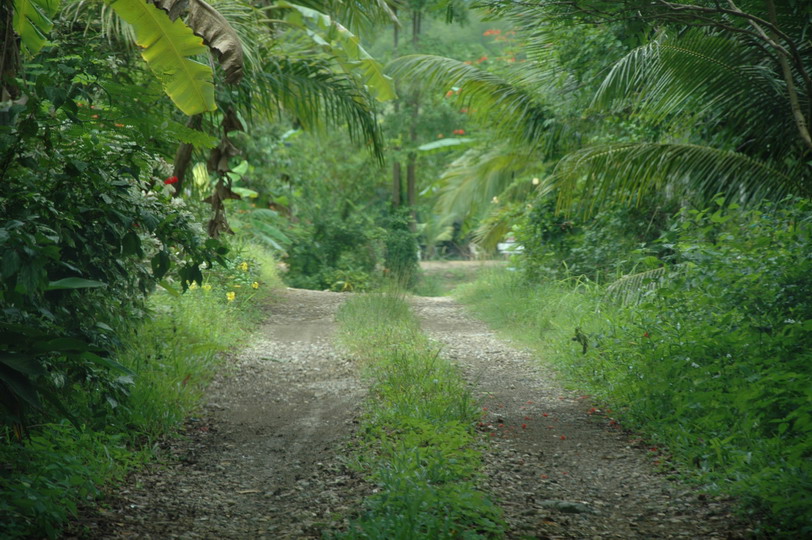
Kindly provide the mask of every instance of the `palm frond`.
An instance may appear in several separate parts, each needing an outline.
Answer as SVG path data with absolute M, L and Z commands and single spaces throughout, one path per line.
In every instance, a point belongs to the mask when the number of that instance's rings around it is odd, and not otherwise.
M 460 106 L 469 108 L 472 114 L 486 117 L 504 136 L 535 146 L 545 140 L 545 134 L 553 124 L 551 120 L 553 116 L 544 105 L 539 102 L 536 95 L 520 88 L 499 76 L 463 62 L 435 55 L 408 55 L 397 58 L 388 64 L 386 70 L 390 74 L 407 82 L 419 81 L 422 86 L 431 88 L 440 94 L 444 94 L 450 89 L 455 87 L 461 89 L 455 98 Z
M 653 269 L 622 276 L 609 285 L 606 289 L 606 297 L 623 305 L 636 305 L 642 300 L 647 292 L 652 291 L 659 287 L 666 274 L 667 267 L 659 267 Z
M 615 100 L 633 96 L 636 107 L 654 123 L 673 122 L 681 117 L 686 125 L 722 126 L 727 132 L 734 133 L 738 143 L 754 148 L 754 153 L 763 153 L 768 150 L 773 155 L 783 154 L 794 139 L 794 126 L 787 100 L 783 98 L 781 78 L 760 49 L 735 35 L 712 34 L 698 28 L 675 38 L 664 34 L 653 41 L 632 51 L 614 65 L 597 92 L 593 104 L 606 107 Z
M 789 193 L 804 195 L 810 194 L 810 186 L 801 183 L 799 178 L 787 174 L 781 170 L 737 152 L 690 144 L 658 143 L 627 143 L 594 146 L 582 149 L 565 156 L 559 163 L 554 172 L 559 190 L 559 208 L 567 208 L 575 199 L 579 192 L 589 211 L 596 201 L 607 200 L 611 197 L 637 203 L 646 195 L 655 191 L 673 196 L 694 194 L 708 198 L 717 193 L 724 193 L 732 200 L 744 203 L 764 197 L 779 197 Z
M 209 0 L 210 4 L 227 20 L 238 36 L 243 49 L 246 76 L 251 77 L 251 72 L 261 66 L 263 57 L 272 45 L 272 35 L 267 26 L 267 16 L 265 12 L 246 0 Z
M 355 0 L 351 2 L 340 0 L 299 0 L 295 4 L 322 12 L 341 22 L 354 33 L 368 32 L 381 25 L 389 24 L 398 21 L 387 0 Z
M 538 164 L 537 158 L 530 153 L 517 151 L 505 144 L 488 147 L 480 147 L 469 150 L 447 167 L 441 178 L 443 188 L 437 203 L 437 208 L 441 214 L 446 214 L 461 218 L 478 212 L 492 202 L 493 198 L 498 196 L 514 181 L 516 174 Z
M 368 144 L 378 158 L 382 157 L 382 137 L 374 106 L 374 100 L 354 78 L 346 74 L 332 72 L 329 61 L 316 59 L 303 59 L 280 56 L 267 58 L 260 73 L 256 74 L 253 82 L 261 91 L 253 92 L 255 98 L 252 102 L 253 107 L 269 116 L 284 112 L 299 121 L 304 128 L 316 129 L 325 124 L 339 126 L 345 126 L 352 138 Z M 243 90 L 250 94 L 257 89 L 244 86 Z
M 480 222 L 478 226 L 474 231 L 473 238 L 474 243 L 482 248 L 487 252 L 493 252 L 508 234 L 523 212 L 521 204 L 515 202 L 493 208 Z

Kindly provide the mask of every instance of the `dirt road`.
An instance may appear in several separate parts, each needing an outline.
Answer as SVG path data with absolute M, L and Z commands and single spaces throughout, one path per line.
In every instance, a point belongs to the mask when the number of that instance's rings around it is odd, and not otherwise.
M 83 538 L 182 538 L 253 539 L 322 538 L 325 532 L 341 530 L 361 507 L 361 501 L 373 488 L 345 465 L 349 442 L 366 393 L 356 365 L 334 346 L 335 312 L 347 295 L 290 289 L 281 291 L 257 337 L 232 359 L 210 387 L 200 418 L 189 420 L 185 439 L 168 441 L 166 450 L 174 459 L 132 475 L 124 486 L 107 500 L 103 509 L 82 518 Z M 483 485 L 504 510 L 511 538 L 620 538 L 740 538 L 745 530 L 733 520 L 727 502 L 711 499 L 675 481 L 674 475 L 658 472 L 659 452 L 624 432 L 578 392 L 564 391 L 552 373 L 529 354 L 508 344 L 463 312 L 452 299 L 442 298 L 413 298 L 413 305 L 427 333 L 443 345 L 444 354 L 460 365 L 485 410 L 480 428 L 486 461 Z
M 347 515 L 358 508 L 368 486 L 344 466 L 341 461 L 365 392 L 352 361 L 334 348 L 335 314 L 344 294 L 289 289 L 280 291 L 269 311 L 269 318 L 249 345 L 232 358 L 210 387 L 200 417 L 189 421 L 184 439 L 168 441 L 166 451 L 175 458 L 164 466 L 154 465 L 132 476 L 125 486 L 107 501 L 108 509 L 83 519 L 87 538 L 191 539 L 322 538 L 322 530 L 344 526 Z

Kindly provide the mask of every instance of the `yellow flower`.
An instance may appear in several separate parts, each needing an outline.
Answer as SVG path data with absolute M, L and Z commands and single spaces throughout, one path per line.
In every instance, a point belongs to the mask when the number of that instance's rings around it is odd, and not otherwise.
M 236 296 L 236 293 L 232 291 L 231 292 L 227 292 L 226 296 L 228 301 L 230 302 L 235 300 Z
M 204 284 L 200 287 L 203 291 L 207 292 L 211 291 L 212 287 L 210 284 Z
M 194 290 L 198 288 L 197 282 L 193 281 L 189 284 L 189 290 Z
M 248 263 L 246 262 L 242 262 L 239 266 L 240 269 L 247 272 L 249 268 Z
M 259 283 L 255 281 L 255 282 L 252 283 L 252 288 L 257 289 L 259 288 Z

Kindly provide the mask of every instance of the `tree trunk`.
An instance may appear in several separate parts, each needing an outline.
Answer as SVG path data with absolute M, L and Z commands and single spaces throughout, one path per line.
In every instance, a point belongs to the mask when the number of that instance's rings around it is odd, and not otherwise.
M 402 177 L 401 165 L 400 161 L 395 161 L 393 165 L 393 172 L 392 195 L 392 203 L 395 208 L 399 207 L 401 203 L 402 183 L 401 179 Z
M 410 209 L 409 228 L 414 233 L 417 229 L 416 206 L 417 189 L 416 188 L 416 175 L 417 155 L 414 149 L 417 142 L 417 124 L 419 116 L 420 100 L 420 96 L 419 91 L 414 90 L 410 100 L 411 109 L 409 127 L 409 141 L 412 148 L 407 157 L 407 169 L 406 173 L 407 187 L 407 203 Z M 412 12 L 412 46 L 417 50 L 421 28 L 421 12 L 416 10 Z
M 19 41 L 13 29 L 13 12 L 11 2 L 2 1 L 0 5 L 0 52 L 0 101 L 7 101 L 19 98 L 19 90 L 14 82 L 17 72 L 19 57 Z
M 192 144 L 186 143 L 181 143 L 177 149 L 174 160 L 173 176 L 177 177 L 178 181 L 175 185 L 175 197 L 180 196 L 185 178 L 191 159 L 194 148 Z M 190 117 L 187 123 L 187 127 L 194 129 L 200 129 L 202 122 L 202 115 L 195 115 Z
M 412 232 L 416 232 L 416 153 L 411 151 L 408 155 L 407 168 L 407 201 L 410 211 L 409 227 Z
M 398 48 L 399 42 L 399 25 L 396 21 L 393 25 L 393 49 L 395 53 L 394 56 L 397 56 L 396 52 Z M 396 18 L 397 16 L 397 8 L 393 6 L 392 11 Z

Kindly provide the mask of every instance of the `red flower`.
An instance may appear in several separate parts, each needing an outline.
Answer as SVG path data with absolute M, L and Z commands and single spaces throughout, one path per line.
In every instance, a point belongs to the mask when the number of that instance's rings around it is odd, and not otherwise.
M 477 61 L 477 63 L 481 63 L 487 61 L 488 59 L 488 57 L 483 55 Z
M 646 331 L 645 333 L 644 331 L 643 337 L 645 338 L 649 338 L 650 336 L 650 334 Z
M 466 132 L 462 129 L 455 129 L 457 130 L 453 130 L 453 134 L 456 135 L 464 135 L 465 133 Z
M 527 424 L 522 424 L 522 429 L 526 429 L 527 428 Z
M 169 185 L 177 183 L 179 180 L 177 176 L 171 176 L 164 181 L 164 184 Z

